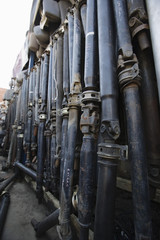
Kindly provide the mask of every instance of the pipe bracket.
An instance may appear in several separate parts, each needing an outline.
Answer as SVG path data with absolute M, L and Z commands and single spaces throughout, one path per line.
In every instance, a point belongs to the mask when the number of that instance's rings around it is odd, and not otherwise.
M 128 160 L 128 145 L 121 145 L 109 143 L 100 143 L 98 146 L 98 156 L 104 158 L 109 159 L 120 160 L 124 160 L 122 161 Z

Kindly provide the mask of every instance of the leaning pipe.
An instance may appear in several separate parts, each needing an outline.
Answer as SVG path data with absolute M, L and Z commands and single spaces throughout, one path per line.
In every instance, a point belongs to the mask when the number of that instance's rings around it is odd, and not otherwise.
M 37 220 L 33 218 L 31 221 L 31 223 L 33 227 L 36 232 L 36 236 L 38 237 L 42 236 L 45 232 L 57 224 L 58 224 L 59 210 L 58 208 L 57 210 L 56 210 L 51 214 L 43 220 L 40 222 L 37 221 Z
M 37 176 L 36 172 L 23 165 L 22 163 L 16 162 L 15 164 L 15 168 L 18 168 L 19 169 L 29 176 L 35 181 L 36 181 L 37 177 Z
M 17 177 L 17 173 L 15 173 L 15 174 L 3 182 L 1 186 L 0 187 L 0 194 L 4 191 L 7 186 Z

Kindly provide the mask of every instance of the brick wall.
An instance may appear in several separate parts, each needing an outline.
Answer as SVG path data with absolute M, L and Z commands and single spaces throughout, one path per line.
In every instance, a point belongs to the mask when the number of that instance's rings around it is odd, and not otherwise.
M 7 89 L 3 88 L 0 88 L 0 102 L 4 101 L 3 100 L 4 93 L 5 93 Z

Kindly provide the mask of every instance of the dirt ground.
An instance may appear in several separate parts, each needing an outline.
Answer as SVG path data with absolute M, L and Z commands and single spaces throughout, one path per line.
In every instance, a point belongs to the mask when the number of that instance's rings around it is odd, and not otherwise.
M 34 240 L 38 239 L 45 240 L 58 240 L 59 238 L 57 232 L 56 227 L 54 227 L 48 231 L 40 238 L 36 237 L 35 231 L 34 230 L 31 224 L 31 219 L 34 218 L 38 221 L 40 221 L 45 218 L 45 217 L 51 213 L 47 207 L 43 204 L 38 204 L 38 201 L 35 193 L 27 183 L 23 180 L 17 180 L 12 184 L 11 184 L 8 190 L 9 190 L 10 196 L 10 203 L 5 224 L 4 227 L 2 235 L 0 238 L 2 240 Z M 3 177 L 9 176 L 13 173 L 11 171 L 7 172 L 5 172 L 1 171 L 1 163 L 0 165 L 0 175 L 1 179 Z M 3 158 L 1 156 L 0 159 L 0 163 L 2 162 Z

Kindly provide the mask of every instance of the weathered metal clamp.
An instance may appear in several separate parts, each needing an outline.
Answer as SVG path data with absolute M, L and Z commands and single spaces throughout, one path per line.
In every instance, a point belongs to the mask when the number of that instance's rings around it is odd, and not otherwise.
M 98 146 L 98 153 L 97 151 L 98 156 L 103 158 L 117 160 L 124 160 L 122 161 L 128 160 L 128 145 L 121 145 L 109 143 L 100 143 Z

